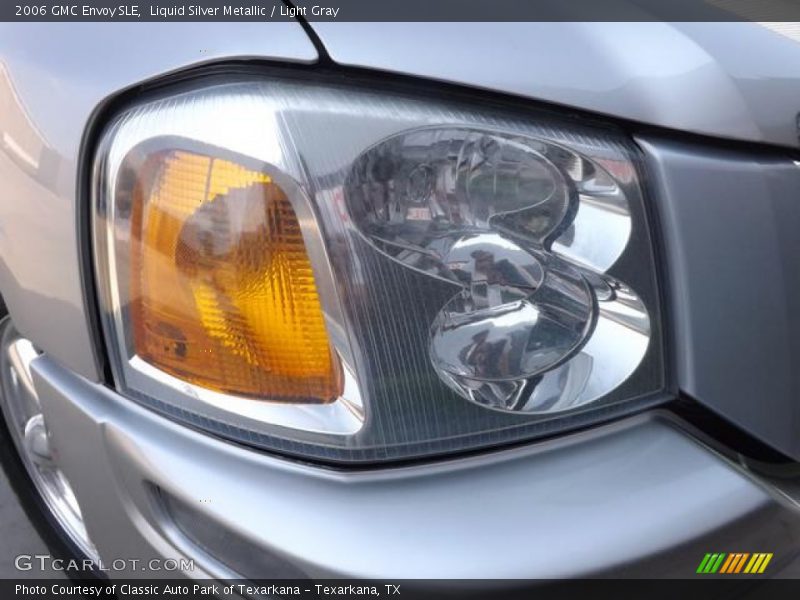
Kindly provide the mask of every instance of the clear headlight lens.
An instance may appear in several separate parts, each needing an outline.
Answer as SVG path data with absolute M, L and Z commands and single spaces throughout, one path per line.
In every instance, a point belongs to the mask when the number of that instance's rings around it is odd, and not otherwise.
M 118 389 L 145 404 L 223 436 L 282 451 L 329 460 L 372 461 L 463 450 L 548 434 L 657 402 L 664 387 L 660 316 L 652 246 L 637 173 L 637 151 L 619 132 L 498 106 L 471 107 L 461 102 L 274 78 L 216 84 L 137 104 L 120 115 L 106 131 L 98 154 L 95 194 L 96 269 L 101 291 L 105 330 Z
M 393 136 L 358 157 L 344 186 L 351 217 L 378 249 L 405 265 L 462 288 L 441 308 L 432 325 L 430 351 L 432 361 L 443 380 L 468 399 L 493 408 L 527 412 L 557 412 L 591 402 L 622 383 L 641 362 L 651 336 L 648 314 L 641 300 L 618 280 L 602 276 L 624 250 L 630 238 L 630 208 L 624 191 L 601 165 L 563 147 L 534 138 L 485 129 L 429 127 Z M 604 215 L 587 224 L 584 219 L 586 210 Z M 615 318 L 625 311 L 635 318 L 621 325 Z

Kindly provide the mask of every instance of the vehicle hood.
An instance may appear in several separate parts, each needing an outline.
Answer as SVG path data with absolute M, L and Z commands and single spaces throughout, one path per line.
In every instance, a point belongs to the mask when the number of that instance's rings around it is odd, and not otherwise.
M 732 139 L 762 142 L 797 148 L 800 104 L 800 26 L 789 23 L 760 24 L 751 22 L 691 23 L 640 22 L 634 23 L 361 23 L 311 22 L 333 62 L 429 78 L 550 102 L 667 128 Z

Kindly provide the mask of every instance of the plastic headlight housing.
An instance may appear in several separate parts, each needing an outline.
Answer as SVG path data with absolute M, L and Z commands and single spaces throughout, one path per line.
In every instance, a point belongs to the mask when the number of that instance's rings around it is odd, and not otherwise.
M 455 452 L 534 438 L 620 415 L 661 401 L 664 389 L 662 326 L 650 226 L 645 208 L 636 147 L 618 130 L 509 106 L 421 96 L 324 81 L 309 83 L 283 75 L 191 87 L 137 103 L 118 115 L 103 134 L 95 166 L 94 207 L 95 259 L 104 329 L 116 386 L 123 394 L 172 417 L 236 441 L 320 460 L 368 462 Z

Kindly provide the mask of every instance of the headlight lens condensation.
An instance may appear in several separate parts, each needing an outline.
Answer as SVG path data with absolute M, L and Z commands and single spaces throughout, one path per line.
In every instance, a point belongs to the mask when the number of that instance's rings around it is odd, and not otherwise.
M 275 76 L 200 85 L 137 103 L 117 116 L 103 134 L 96 159 L 94 194 L 95 263 L 106 339 L 117 389 L 149 407 L 224 437 L 282 452 L 333 462 L 373 462 L 463 451 L 548 435 L 650 405 L 661 400 L 665 386 L 661 316 L 650 227 L 645 209 L 636 148 L 618 130 L 500 104 L 477 107 L 470 102 Z

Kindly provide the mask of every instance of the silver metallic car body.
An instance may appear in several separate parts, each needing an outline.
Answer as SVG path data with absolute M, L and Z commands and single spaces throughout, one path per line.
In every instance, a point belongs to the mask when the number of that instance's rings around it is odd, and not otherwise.
M 104 387 L 82 283 L 79 181 L 85 132 L 94 113 L 110 98 L 145 81 L 195 65 L 234 58 L 313 63 L 319 55 L 299 24 L 80 24 L 3 26 L 0 38 L 0 291 L 19 330 L 47 355 L 33 362 L 36 384 L 62 468 L 72 482 L 93 540 L 104 559 L 193 556 L 196 549 L 155 505 L 154 488 L 193 505 L 205 519 L 246 538 L 256 548 L 307 574 L 378 577 L 523 577 L 585 575 L 627 568 L 632 573 L 687 575 L 707 549 L 734 543 L 739 550 L 769 543 L 776 572 L 794 557 L 800 525 L 796 504 L 695 441 L 667 418 L 644 416 L 543 444 L 422 466 L 350 474 L 302 465 L 219 441 L 156 416 Z M 791 163 L 787 149 L 797 149 L 796 113 L 800 106 L 800 46 L 786 35 L 749 23 L 705 24 L 332 24 L 314 24 L 329 55 L 338 63 L 431 78 L 544 101 L 673 130 L 783 147 L 765 167 L 785 174 Z M 800 456 L 792 391 L 796 388 L 792 337 L 772 337 L 781 320 L 768 320 L 769 332 L 753 328 L 755 352 L 791 352 L 762 372 L 731 369 L 727 388 L 700 377 L 692 346 L 678 364 L 678 381 L 720 412 L 728 410 L 725 399 L 740 377 L 773 380 L 776 373 L 782 378 L 763 405 L 753 404 L 747 393 L 735 395 L 733 419 L 787 453 Z M 692 328 L 703 319 L 676 300 L 698 298 L 697 288 L 678 287 L 673 297 L 681 344 L 699 339 Z M 679 189 L 666 161 L 675 161 L 656 139 L 642 139 L 662 192 Z M 724 241 L 735 254 L 757 246 L 793 273 L 800 255 L 786 256 L 786 247 L 761 238 L 742 246 L 729 236 Z M 701 339 L 724 346 L 727 319 L 743 313 L 734 300 L 717 314 L 701 303 L 713 325 Z M 731 164 L 702 173 L 741 206 L 760 201 L 745 189 L 726 189 Z M 681 281 L 687 261 L 677 245 L 687 242 L 675 234 L 666 238 L 671 280 Z M 671 203 L 664 213 L 668 223 L 685 223 L 691 204 Z M 726 298 L 733 298 L 750 283 L 731 272 L 724 282 Z M 194 575 L 220 573 L 221 566 L 209 560 Z M 795 298 L 784 294 L 781 315 L 793 314 Z M 709 275 L 700 270 L 685 285 L 695 285 Z M 761 170 L 755 179 L 775 180 Z M 768 417 L 785 420 L 777 429 Z
M 790 568 L 800 534 L 800 523 L 793 503 L 758 483 L 688 437 L 665 418 L 642 416 L 581 434 L 526 447 L 428 465 L 355 472 L 329 470 L 295 463 L 225 443 L 168 421 L 42 358 L 33 363 L 34 378 L 49 422 L 59 424 L 52 430 L 63 468 L 75 488 L 91 537 L 108 565 L 116 558 L 195 558 L 197 570 L 185 575 L 225 577 L 230 556 L 207 557 L 157 503 L 153 488 L 194 508 L 198 530 L 205 522 L 217 523 L 225 547 L 232 535 L 245 538 L 253 555 L 264 554 L 276 568 L 255 574 L 264 577 L 286 572 L 314 577 L 405 578 L 542 578 L 595 575 L 611 572 L 642 576 L 690 576 L 704 553 L 725 543 L 745 548 L 769 546 L 776 556 L 770 569 L 777 573 Z M 133 571 L 113 575 L 137 577 L 154 575 Z
M 340 64 L 372 68 L 462 84 L 550 102 L 658 126 L 719 137 L 798 147 L 796 120 L 800 106 L 800 28 L 790 23 L 666 23 L 654 22 L 604 23 L 384 23 L 368 24 L 314 22 L 314 28 L 332 59 Z

